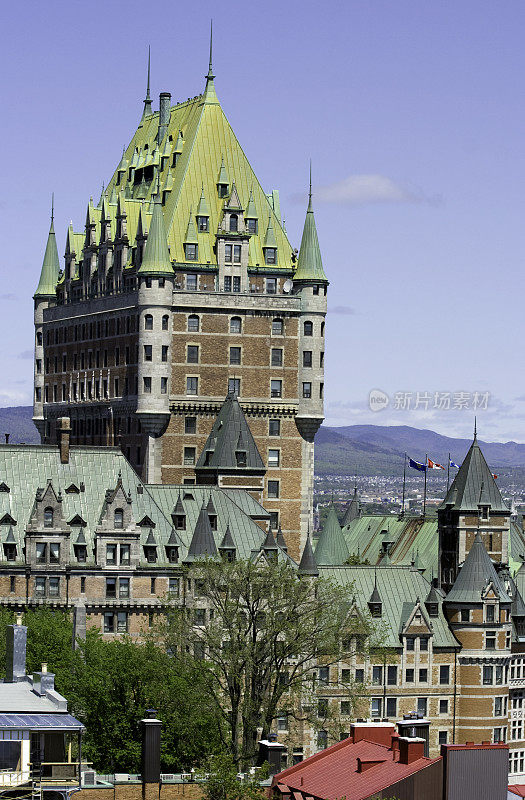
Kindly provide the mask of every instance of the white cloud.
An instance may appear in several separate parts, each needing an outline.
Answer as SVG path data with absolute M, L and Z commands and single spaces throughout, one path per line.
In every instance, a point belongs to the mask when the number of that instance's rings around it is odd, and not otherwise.
M 341 305 L 339 306 L 330 307 L 327 311 L 331 314 L 346 315 L 353 315 L 356 313 L 354 309 L 348 306 Z
M 321 203 L 347 204 L 354 205 L 363 205 L 371 203 L 411 203 L 438 204 L 440 200 L 439 196 L 430 197 L 420 190 L 404 186 L 383 175 L 377 174 L 363 174 L 361 175 L 352 175 L 342 180 L 329 185 L 318 187 L 315 191 L 315 200 Z

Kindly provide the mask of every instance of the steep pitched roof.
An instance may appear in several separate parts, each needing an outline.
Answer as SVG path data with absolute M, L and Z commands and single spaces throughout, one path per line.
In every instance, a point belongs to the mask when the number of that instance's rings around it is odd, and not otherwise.
M 53 217 L 52 216 L 40 277 L 38 285 L 34 295 L 35 298 L 40 297 L 54 297 L 56 294 L 56 286 L 58 279 L 60 269 L 60 265 L 56 240 Z
M 229 393 L 226 398 L 213 426 L 196 466 L 197 470 L 215 470 L 219 469 L 250 470 L 264 471 L 265 467 L 241 407 L 234 393 Z M 239 450 L 239 441 L 242 441 L 242 451 L 246 453 L 246 466 L 238 467 L 236 454 Z
M 309 201 L 307 211 L 297 263 L 297 267 L 293 277 L 293 281 L 306 280 L 311 280 L 328 281 L 323 268 L 320 248 L 317 233 L 312 203 L 311 184 L 310 184 Z
M 212 557 L 217 555 L 217 550 L 207 510 L 203 502 L 193 534 L 185 561 L 190 562 L 196 559 L 207 557 Z
M 319 572 L 316 562 L 310 539 L 310 535 L 308 534 L 299 565 L 298 570 L 299 574 L 314 576 L 318 576 Z
M 357 490 L 357 485 L 354 488 L 354 493 L 351 499 L 345 508 L 341 523 L 341 526 L 344 527 L 348 525 L 355 519 L 359 517 L 361 512 L 360 501 L 359 496 Z
M 335 566 L 344 564 L 349 557 L 349 553 L 333 504 L 329 510 L 323 529 L 317 543 L 315 551 L 315 560 L 318 566 Z
M 456 510 L 477 512 L 479 505 L 490 505 L 492 511 L 505 511 L 509 510 L 502 497 L 500 491 L 484 457 L 475 435 L 471 446 L 461 466 L 452 483 L 444 501 L 439 506 L 442 510 L 446 507 Z
M 500 602 L 510 603 L 511 600 L 499 578 L 494 566 L 485 549 L 481 536 L 478 531 L 470 550 L 452 588 L 446 598 L 446 603 L 480 603 L 482 599 L 482 594 L 489 584 L 492 584 Z
M 169 274 L 173 275 L 173 271 L 167 241 L 162 208 L 160 193 L 155 196 L 153 212 L 147 240 L 141 265 L 139 269 L 139 274 Z

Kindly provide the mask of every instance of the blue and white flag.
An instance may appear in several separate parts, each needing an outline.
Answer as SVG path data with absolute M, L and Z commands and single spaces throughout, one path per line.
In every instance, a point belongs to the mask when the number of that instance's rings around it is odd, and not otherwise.
M 415 470 L 426 472 L 427 466 L 424 464 L 416 461 L 410 458 L 409 459 L 409 466 L 412 468 L 417 469 Z
M 461 465 L 456 464 L 456 463 L 451 460 L 450 463 L 450 467 L 454 468 L 459 469 Z

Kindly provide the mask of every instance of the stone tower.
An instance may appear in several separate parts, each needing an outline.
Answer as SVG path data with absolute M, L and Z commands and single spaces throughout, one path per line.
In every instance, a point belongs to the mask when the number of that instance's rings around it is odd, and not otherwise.
M 280 528 L 291 555 L 299 559 L 312 523 L 314 434 L 323 420 L 324 322 L 328 281 L 323 269 L 310 196 L 298 260 L 283 225 L 278 191 L 263 191 L 218 101 L 211 60 L 203 93 L 172 106 L 169 92 L 160 93 L 158 111 L 153 111 L 149 87 L 139 123 L 98 203 L 89 200 L 84 231 L 67 230 L 64 273 L 58 275 L 58 257 L 46 258 L 35 300 L 35 329 L 39 346 L 35 363 L 35 419 L 44 442 L 55 442 L 57 418 L 71 417 L 71 444 L 119 445 L 134 468 L 149 482 L 194 483 L 194 469 L 227 394 L 233 393 L 242 408 L 264 466 L 260 494 L 274 530 Z

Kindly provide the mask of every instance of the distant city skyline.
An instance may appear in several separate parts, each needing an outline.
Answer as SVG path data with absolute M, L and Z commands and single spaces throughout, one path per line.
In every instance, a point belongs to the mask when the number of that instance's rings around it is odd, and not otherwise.
M 515 345 L 525 338 L 521 296 L 524 255 L 525 111 L 520 78 L 525 72 L 525 55 L 522 44 L 525 7 L 517 0 L 499 6 L 472 0 L 425 5 L 413 1 L 328 3 L 298 2 L 219 6 L 207 0 L 195 7 L 153 1 L 146 10 L 135 1 L 104 4 L 96 0 L 87 15 L 82 6 L 58 1 L 43 6 L 34 2 L 4 11 L 5 42 L 2 54 L 4 123 L 1 140 L 4 163 L 0 311 L 1 407 L 32 403 L 32 296 L 38 279 L 49 223 L 52 190 L 55 194 L 55 224 L 61 256 L 69 220 L 81 231 L 90 194 L 96 201 L 119 161 L 122 147 L 129 142 L 141 113 L 145 90 L 148 43 L 152 48 L 152 95 L 157 108 L 159 91 L 171 91 L 175 102 L 202 92 L 208 59 L 209 18 L 214 16 L 214 61 L 218 98 L 265 190 L 280 189 L 282 210 L 291 244 L 299 246 L 306 204 L 309 157 L 313 160 L 314 207 L 325 269 L 330 281 L 326 353 L 326 424 L 337 425 L 365 423 L 411 425 L 454 436 L 470 436 L 475 412 L 484 441 L 525 441 L 525 386 Z M 390 402 L 378 412 L 370 409 L 370 392 L 385 392 Z M 454 407 L 458 396 L 469 395 L 469 407 Z M 487 397 L 486 407 L 474 407 L 474 396 Z M 409 409 L 398 398 L 411 395 Z

